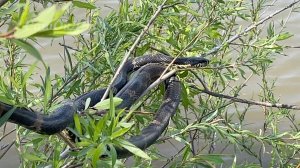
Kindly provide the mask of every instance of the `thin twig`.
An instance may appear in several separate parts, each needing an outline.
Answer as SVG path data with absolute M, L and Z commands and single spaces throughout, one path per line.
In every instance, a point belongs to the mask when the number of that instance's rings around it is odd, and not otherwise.
M 3 157 L 13 145 L 15 142 L 15 140 L 13 140 L 5 150 L 0 156 L 0 161 Z
M 266 102 L 254 101 L 240 98 L 231 96 L 218 93 L 210 91 L 211 90 L 201 89 L 196 87 L 196 88 L 204 93 L 208 94 L 215 97 L 224 98 L 232 100 L 232 101 L 246 104 L 253 105 L 257 105 L 267 107 L 283 108 L 286 109 L 300 110 L 300 108 L 299 106 L 286 104 L 274 103 Z
M 164 0 L 164 2 L 159 6 L 157 10 L 149 21 L 147 25 L 144 28 L 140 34 L 136 39 L 134 43 L 124 57 L 120 65 L 111 81 L 108 86 L 101 100 L 102 102 L 108 95 L 109 91 L 111 88 L 114 81 L 115 81 L 119 74 L 121 70 L 124 66 L 129 57 L 133 52 L 134 50 L 137 46 L 141 40 L 144 35 L 148 30 L 154 21 L 158 16 L 159 14 L 163 9 L 163 7 L 167 1 L 168 0 Z
M 60 43 L 59 44 L 59 45 L 67 48 L 78 52 L 81 51 L 77 49 L 67 45 Z
M 60 131 L 57 135 L 69 146 L 73 149 L 76 149 L 76 147 L 74 143 L 66 136 L 61 132 Z
M 13 129 L 9 132 L 4 135 L 0 138 L 0 142 L 7 136 L 11 134 L 12 132 L 16 131 L 16 128 Z

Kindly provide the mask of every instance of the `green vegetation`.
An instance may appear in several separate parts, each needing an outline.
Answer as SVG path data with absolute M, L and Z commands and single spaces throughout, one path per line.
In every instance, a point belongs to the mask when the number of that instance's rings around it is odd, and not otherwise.
M 142 128 L 150 122 L 153 115 L 147 112 L 155 112 L 162 100 L 163 86 L 159 86 L 146 95 L 147 99 L 137 103 L 129 113 L 114 109 L 114 104 L 119 103 L 119 99 L 114 99 L 110 96 L 110 103 L 102 103 L 101 107 L 110 107 L 110 112 L 102 117 L 90 115 L 74 117 L 75 125 L 72 130 L 81 140 L 67 158 L 60 160 L 60 155 L 69 144 L 56 135 L 48 136 L 38 134 L 17 126 L 15 145 L 19 152 L 21 161 L 21 167 L 41 167 L 49 165 L 56 168 L 65 166 L 100 167 L 122 167 L 129 164 L 126 159 L 118 160 L 113 145 L 125 147 L 135 154 L 132 165 L 139 167 L 156 167 L 160 165 L 176 167 L 217 167 L 222 165 L 226 167 L 296 167 L 300 154 L 300 142 L 299 125 L 293 109 L 299 109 L 298 107 L 285 105 L 284 108 L 275 108 L 280 106 L 278 98 L 273 92 L 275 81 L 270 81 L 267 77 L 269 68 L 275 59 L 281 56 L 285 48 L 280 42 L 293 36 L 284 29 L 290 15 L 282 20 L 274 19 L 272 13 L 265 14 L 273 3 L 265 0 L 250 1 L 234 0 L 225 1 L 221 0 L 168 0 L 157 16 L 153 17 L 163 0 L 130 1 L 122 0 L 118 9 L 114 10 L 105 17 L 100 16 L 102 6 L 97 5 L 92 1 L 79 1 L 55 3 L 44 1 L 40 3 L 21 0 L 15 3 L 8 2 L 0 8 L 0 55 L 2 63 L 0 67 L 0 101 L 18 106 L 42 110 L 47 113 L 54 109 L 65 99 L 70 99 L 94 89 L 107 87 L 120 63 L 151 18 L 155 19 L 132 53 L 134 57 L 158 52 L 176 56 L 197 56 L 203 54 L 211 61 L 209 67 L 200 69 L 186 70 L 177 73 L 183 86 L 180 108 L 166 131 L 157 144 L 174 144 L 173 152 L 161 152 L 156 144 L 144 152 L 130 146 L 125 140 L 124 135 L 138 134 Z M 61 61 L 64 67 L 64 75 L 53 74 L 44 59 L 35 46 L 41 42 L 41 37 L 50 44 L 53 38 L 60 38 L 65 51 Z M 249 79 L 257 76 L 260 93 L 256 102 L 239 98 Z M 246 121 L 247 117 L 254 111 L 254 105 L 259 112 L 264 113 L 264 123 L 258 123 L 264 126 L 259 130 L 251 130 Z M 297 8 L 292 4 L 283 9 L 293 15 Z M 289 128 L 280 131 L 280 121 L 288 121 Z M 1 125 L 9 118 L 10 112 L 0 119 Z M 75 42 L 68 43 L 63 40 L 70 35 Z M 28 59 L 38 60 L 32 64 L 26 63 Z M 104 159 L 98 159 L 103 154 L 109 155 Z M 78 12 L 84 17 L 78 21 Z M 42 69 L 46 74 L 37 74 Z M 4 139 L 9 130 L 3 132 Z

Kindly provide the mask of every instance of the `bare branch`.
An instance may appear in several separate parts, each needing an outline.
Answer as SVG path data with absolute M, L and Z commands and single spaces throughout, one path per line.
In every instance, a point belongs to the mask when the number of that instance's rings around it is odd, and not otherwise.
M 5 150 L 0 156 L 0 160 L 4 157 L 2 156 L 6 156 L 5 155 L 14 144 L 15 142 L 15 140 L 13 140 L 8 146 Z
M 204 93 L 208 94 L 215 97 L 224 98 L 232 100 L 232 101 L 246 104 L 251 105 L 257 105 L 267 107 L 271 107 L 287 109 L 300 110 L 300 108 L 299 106 L 286 104 L 274 103 L 266 102 L 254 101 L 240 98 L 231 96 L 218 93 L 210 91 L 211 90 L 203 89 L 199 89 L 197 86 L 196 88 Z

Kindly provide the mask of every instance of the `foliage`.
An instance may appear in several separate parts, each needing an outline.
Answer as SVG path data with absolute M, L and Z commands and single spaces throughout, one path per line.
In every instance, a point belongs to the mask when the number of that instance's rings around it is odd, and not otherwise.
M 265 102 L 278 103 L 278 98 L 273 94 L 275 80 L 270 82 L 267 76 L 269 67 L 286 49 L 278 43 L 293 36 L 285 31 L 285 19 L 281 23 L 281 27 L 277 29 L 273 19 L 244 34 L 233 42 L 225 43 L 228 39 L 242 32 L 247 25 L 256 23 L 266 16 L 261 14 L 267 10 L 270 2 L 262 0 L 248 2 L 239 0 L 224 1 L 220 0 L 179 1 L 169 0 L 150 28 L 134 52 L 134 56 L 158 52 L 176 56 L 194 56 L 209 52 L 219 45 L 223 45 L 217 53 L 206 57 L 211 60 L 209 68 L 198 70 L 185 70 L 177 73 L 182 83 L 181 106 L 168 129 L 157 143 L 176 143 L 176 152 L 166 156 L 155 144 L 144 152 L 133 147 L 125 140 L 125 133 L 129 135 L 138 134 L 142 128 L 150 122 L 152 117 L 138 111 L 155 112 L 161 102 L 163 90 L 162 85 L 147 95 L 147 100 L 139 103 L 126 114 L 121 110 L 115 110 L 113 105 L 119 101 L 110 97 L 110 103 L 100 103 L 101 108 L 110 108 L 109 113 L 100 118 L 92 115 L 93 111 L 89 109 L 90 114 L 85 117 L 74 116 L 75 126 L 70 130 L 82 140 L 76 143 L 77 150 L 73 151 L 67 159 L 60 159 L 60 154 L 68 145 L 56 136 L 46 136 L 37 134 L 18 126 L 16 146 L 20 153 L 21 167 L 40 167 L 44 166 L 61 167 L 65 165 L 77 165 L 85 167 L 123 167 L 127 164 L 126 160 L 117 160 L 115 147 L 123 147 L 135 153 L 133 166 L 155 167 L 156 160 L 170 167 L 193 167 L 197 166 L 210 167 L 225 165 L 235 167 L 294 167 L 298 161 L 292 158 L 299 157 L 299 130 L 294 111 L 286 109 L 267 108 L 263 107 L 258 110 L 265 116 L 262 130 L 250 130 L 246 118 L 253 109 L 252 105 L 243 105 L 230 99 L 214 96 L 203 92 L 207 89 L 215 93 L 220 93 L 236 97 L 244 90 L 250 78 L 258 77 L 260 90 L 259 100 Z M 50 7 L 40 10 L 35 8 L 41 4 L 21 1 L 15 4 L 7 4 L 0 8 L 1 27 L 7 26 L 7 34 L 1 29 L 0 39 L 1 57 L 5 63 L 1 68 L 0 100 L 20 106 L 40 108 L 47 113 L 56 107 L 62 99 L 73 98 L 85 92 L 99 88 L 106 87 L 124 55 L 162 2 L 161 0 L 143 1 L 134 0 L 130 3 L 126 0 L 122 0 L 117 11 L 113 11 L 106 17 L 100 17 L 101 8 L 92 1 L 77 1 L 55 5 L 46 1 L 42 2 L 44 7 L 50 3 Z M 49 42 L 54 38 L 73 35 L 75 45 L 64 43 L 64 60 L 65 76 L 51 74 L 51 70 L 33 43 L 39 43 L 42 36 Z M 32 65 L 26 64 L 27 54 L 31 55 L 44 64 L 45 75 L 40 82 L 32 80 L 38 69 L 38 62 Z M 79 7 L 85 11 L 84 22 L 76 24 L 76 11 Z M 279 123 L 287 118 L 292 128 L 286 131 L 280 131 Z M 250 160 L 243 160 L 241 154 L 249 156 Z M 8 117 L 1 117 L 0 123 L 4 122 Z M 103 154 L 109 156 L 104 159 L 98 159 Z M 86 34 L 79 34 L 87 30 Z M 228 153 L 227 148 L 232 148 Z

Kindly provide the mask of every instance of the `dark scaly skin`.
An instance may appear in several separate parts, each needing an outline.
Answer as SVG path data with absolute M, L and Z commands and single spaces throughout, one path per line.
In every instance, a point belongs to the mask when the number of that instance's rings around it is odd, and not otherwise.
M 166 68 L 164 65 L 160 64 L 147 64 L 139 69 L 134 75 L 131 80 L 129 80 L 127 84 L 116 94 L 116 98 L 117 96 L 123 100 L 121 104 L 116 107 L 119 109 L 129 109 L 131 106 L 141 95 L 153 82 L 159 78 L 165 69 Z
M 39 113 L 31 111 L 25 108 L 16 108 L 14 112 L 12 114 L 9 119 L 9 122 L 15 123 L 22 126 L 26 128 L 34 131 L 40 134 L 47 134 L 49 135 L 57 133 L 66 128 L 69 124 L 73 122 L 73 117 L 74 113 L 76 110 L 74 105 L 72 101 L 70 101 L 65 103 L 61 106 L 57 108 L 55 112 L 51 115 L 46 115 Z M 13 106 L 0 102 L 0 116 L 12 109 L 13 109 Z
M 69 100 L 57 109 L 53 111 L 51 115 L 46 115 L 23 108 L 17 107 L 10 117 L 8 121 L 15 123 L 38 133 L 51 135 L 60 132 L 73 122 L 73 116 L 76 111 L 82 111 L 85 107 L 85 103 L 88 98 L 91 98 L 91 102 L 89 105 L 90 108 L 100 101 L 105 89 L 100 89 L 98 90 L 92 91 L 84 94 L 73 100 Z M 160 54 L 152 56 L 148 55 L 136 58 L 132 60 L 127 61 L 125 65 L 121 71 L 117 79 L 113 84 L 112 91 L 113 89 L 114 94 L 121 90 L 123 86 L 127 83 L 127 77 L 130 72 L 137 69 L 146 64 L 153 63 L 170 63 L 174 58 Z M 188 58 L 179 58 L 173 63 L 175 64 L 196 66 L 200 65 L 204 66 L 208 64 L 209 61 L 207 59 L 200 57 L 190 57 Z M 13 106 L 0 102 L 0 117 L 1 117 L 10 110 L 13 109 Z M 131 90 L 124 90 L 124 95 L 128 95 L 130 96 L 129 92 L 135 91 L 135 87 Z M 132 103 L 129 103 L 123 107 L 130 107 Z M 129 98 L 125 96 L 122 98 L 126 99 Z
M 141 67 L 147 64 L 154 63 L 170 63 L 175 58 L 161 54 L 157 54 L 155 55 L 146 55 L 131 59 L 127 61 L 121 71 L 116 80 L 112 85 L 112 90 L 114 94 L 118 93 L 118 92 L 127 82 L 127 78 L 129 73 L 140 68 Z M 91 103 L 90 101 L 89 107 L 92 107 L 98 103 L 101 99 L 106 89 L 99 89 L 97 90 L 91 91 L 82 95 L 75 99 L 75 103 L 79 110 L 83 110 L 84 109 L 87 98 L 91 98 Z M 193 67 L 206 66 L 209 62 L 210 61 L 202 57 L 180 57 L 182 58 L 177 58 L 174 63 L 176 65 L 189 65 Z
M 133 144 L 137 147 L 143 150 L 147 148 L 157 141 L 156 140 L 160 137 L 160 136 L 166 128 L 168 126 L 170 118 L 174 115 L 176 111 L 180 101 L 180 97 L 181 87 L 179 82 L 175 76 L 170 77 L 172 78 L 167 79 L 166 84 L 166 89 L 163 102 L 160 106 L 153 121 L 146 127 L 143 129 L 140 135 L 133 136 L 128 139 L 129 142 Z M 118 158 L 123 158 L 132 155 L 129 151 L 123 148 L 116 148 L 117 154 L 118 154 Z

